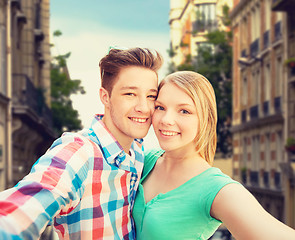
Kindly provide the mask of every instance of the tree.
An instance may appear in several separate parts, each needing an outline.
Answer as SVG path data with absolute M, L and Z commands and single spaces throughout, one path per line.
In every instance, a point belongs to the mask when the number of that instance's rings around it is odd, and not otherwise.
M 230 131 L 232 110 L 232 83 L 231 79 L 232 59 L 232 49 L 231 45 L 232 39 L 232 33 L 229 28 L 230 24 L 230 20 L 228 16 L 229 8 L 225 5 L 223 9 L 224 15 L 222 22 L 230 30 L 218 30 L 210 31 L 207 35 L 207 41 L 198 47 L 197 53 L 195 58 L 188 56 L 183 64 L 176 67 L 176 70 L 193 70 L 205 76 L 211 83 L 215 91 L 216 97 L 218 114 L 217 133 L 218 137 L 217 146 L 217 151 L 224 154 L 224 155 L 231 154 L 232 148 L 232 139 Z
M 59 135 L 64 131 L 73 131 L 81 129 L 81 121 L 78 114 L 77 110 L 73 109 L 72 102 L 70 98 L 71 95 L 79 93 L 83 94 L 85 93 L 84 89 L 81 85 L 81 80 L 72 80 L 69 75 L 67 67 L 67 60 L 70 56 L 70 53 L 67 54 L 55 56 L 51 63 L 51 108 L 53 115 L 53 127 L 56 133 Z M 54 37 L 58 37 L 63 34 L 59 31 L 54 31 Z

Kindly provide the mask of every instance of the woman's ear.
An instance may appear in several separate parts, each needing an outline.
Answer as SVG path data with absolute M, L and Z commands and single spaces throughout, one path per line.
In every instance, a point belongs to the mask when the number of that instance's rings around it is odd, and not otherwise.
M 105 88 L 101 87 L 99 90 L 99 94 L 101 102 L 103 103 L 105 107 L 108 107 L 110 102 L 110 97 L 108 92 Z

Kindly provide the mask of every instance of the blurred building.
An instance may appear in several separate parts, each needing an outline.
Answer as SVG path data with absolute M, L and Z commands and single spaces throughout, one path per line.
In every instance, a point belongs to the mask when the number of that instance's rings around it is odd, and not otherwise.
M 223 27 L 221 19 L 223 12 L 223 7 L 226 3 L 230 9 L 232 6 L 232 1 L 220 0 L 170 0 L 170 14 L 169 18 L 171 46 L 170 47 L 170 54 L 172 63 L 178 66 L 186 61 L 188 57 L 192 57 L 196 56 L 198 47 L 208 43 L 206 43 L 206 35 L 210 31 L 217 29 L 222 29 Z
M 7 143 L 10 141 L 10 135 L 11 123 L 9 123 L 9 119 L 11 108 L 10 104 L 11 94 L 11 89 L 10 91 L 11 86 L 7 78 L 7 62 L 6 55 L 7 57 L 6 50 L 6 40 L 7 12 L 6 1 L 0 0 L 0 190 L 5 189 L 6 185 L 6 177 L 9 173 L 7 171 L 7 161 L 10 157 L 8 154 L 11 152 L 8 146 L 12 145 Z
M 295 22 L 294 13 L 295 5 L 294 1 L 282 0 L 235 0 L 231 14 L 233 30 L 233 118 L 232 122 L 233 142 L 233 177 L 243 183 L 247 187 L 263 206 L 269 212 L 278 219 L 295 228 L 294 213 L 294 170 L 288 155 L 284 148 L 286 140 L 291 134 L 294 138 L 295 130 L 294 120 L 295 114 L 295 95 L 294 91 L 295 73 L 289 65 L 285 64 L 287 59 L 295 56 Z
M 52 118 L 50 108 L 50 70 L 49 16 L 49 0 L 0 0 L 0 113 L 0 190 L 10 187 L 27 174 L 38 157 L 45 152 L 54 139 L 54 134 L 52 128 Z

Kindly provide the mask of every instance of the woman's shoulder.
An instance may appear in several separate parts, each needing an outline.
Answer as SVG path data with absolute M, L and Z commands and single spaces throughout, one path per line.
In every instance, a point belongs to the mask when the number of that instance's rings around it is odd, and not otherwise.
M 165 151 L 159 148 L 155 148 L 153 149 L 149 149 L 144 151 L 144 163 L 143 176 L 144 176 L 149 173 L 154 166 L 160 156 L 163 155 L 164 152 Z
M 155 159 L 158 159 L 164 152 L 165 151 L 159 148 L 152 148 L 154 149 L 149 149 L 144 151 L 145 162 L 148 161 Z
M 209 171 L 206 173 L 208 173 L 206 177 L 207 177 L 207 181 L 212 182 L 212 184 L 216 185 L 216 183 L 220 183 L 220 185 L 231 183 L 238 183 L 238 182 L 234 180 L 229 176 L 221 171 L 220 169 L 215 167 L 211 167 Z

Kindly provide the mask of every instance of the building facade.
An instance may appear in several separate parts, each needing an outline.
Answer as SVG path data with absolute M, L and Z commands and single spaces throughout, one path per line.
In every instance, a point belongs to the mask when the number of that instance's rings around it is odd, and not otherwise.
M 7 62 L 7 38 L 7 0 L 0 0 L 0 190 L 6 189 L 7 181 L 7 177 L 12 174 L 8 172 L 7 164 L 9 164 L 8 159 L 10 158 L 9 153 L 11 152 L 9 148 L 10 144 L 10 137 L 11 123 L 9 117 L 11 114 L 11 104 L 10 106 L 11 95 L 10 82 L 8 81 L 7 74 L 8 67 Z
M 233 144 L 233 177 L 243 183 L 258 200 L 268 212 L 278 219 L 295 228 L 293 202 L 290 202 L 290 194 L 294 194 L 291 186 L 293 170 L 284 147 L 287 138 L 295 132 L 291 130 L 290 111 L 290 104 L 291 96 L 294 96 L 294 89 L 290 88 L 291 74 L 289 67 L 284 64 L 287 58 L 295 55 L 294 45 L 290 39 L 290 34 L 294 35 L 294 17 L 292 21 L 285 12 L 274 8 L 275 1 L 269 0 L 235 0 L 231 14 L 233 30 L 233 118 L 232 122 Z
M 170 49 L 172 63 L 177 66 L 186 62 L 187 58 L 196 56 L 198 47 L 199 47 L 206 43 L 206 35 L 210 31 L 217 29 L 221 29 L 224 27 L 221 20 L 223 13 L 222 9 L 225 4 L 230 8 L 232 7 L 232 1 L 218 0 L 170 0 L 170 14 L 169 19 L 171 44 Z
M 0 109 L 1 113 L 0 122 L 0 166 L 1 190 L 12 186 L 29 172 L 33 164 L 39 156 L 43 154 L 50 145 L 55 137 L 52 128 L 52 118 L 50 108 L 50 62 L 49 23 L 49 0 L 0 0 L 0 42 L 1 46 L 0 53 L 1 60 L 0 83 Z

